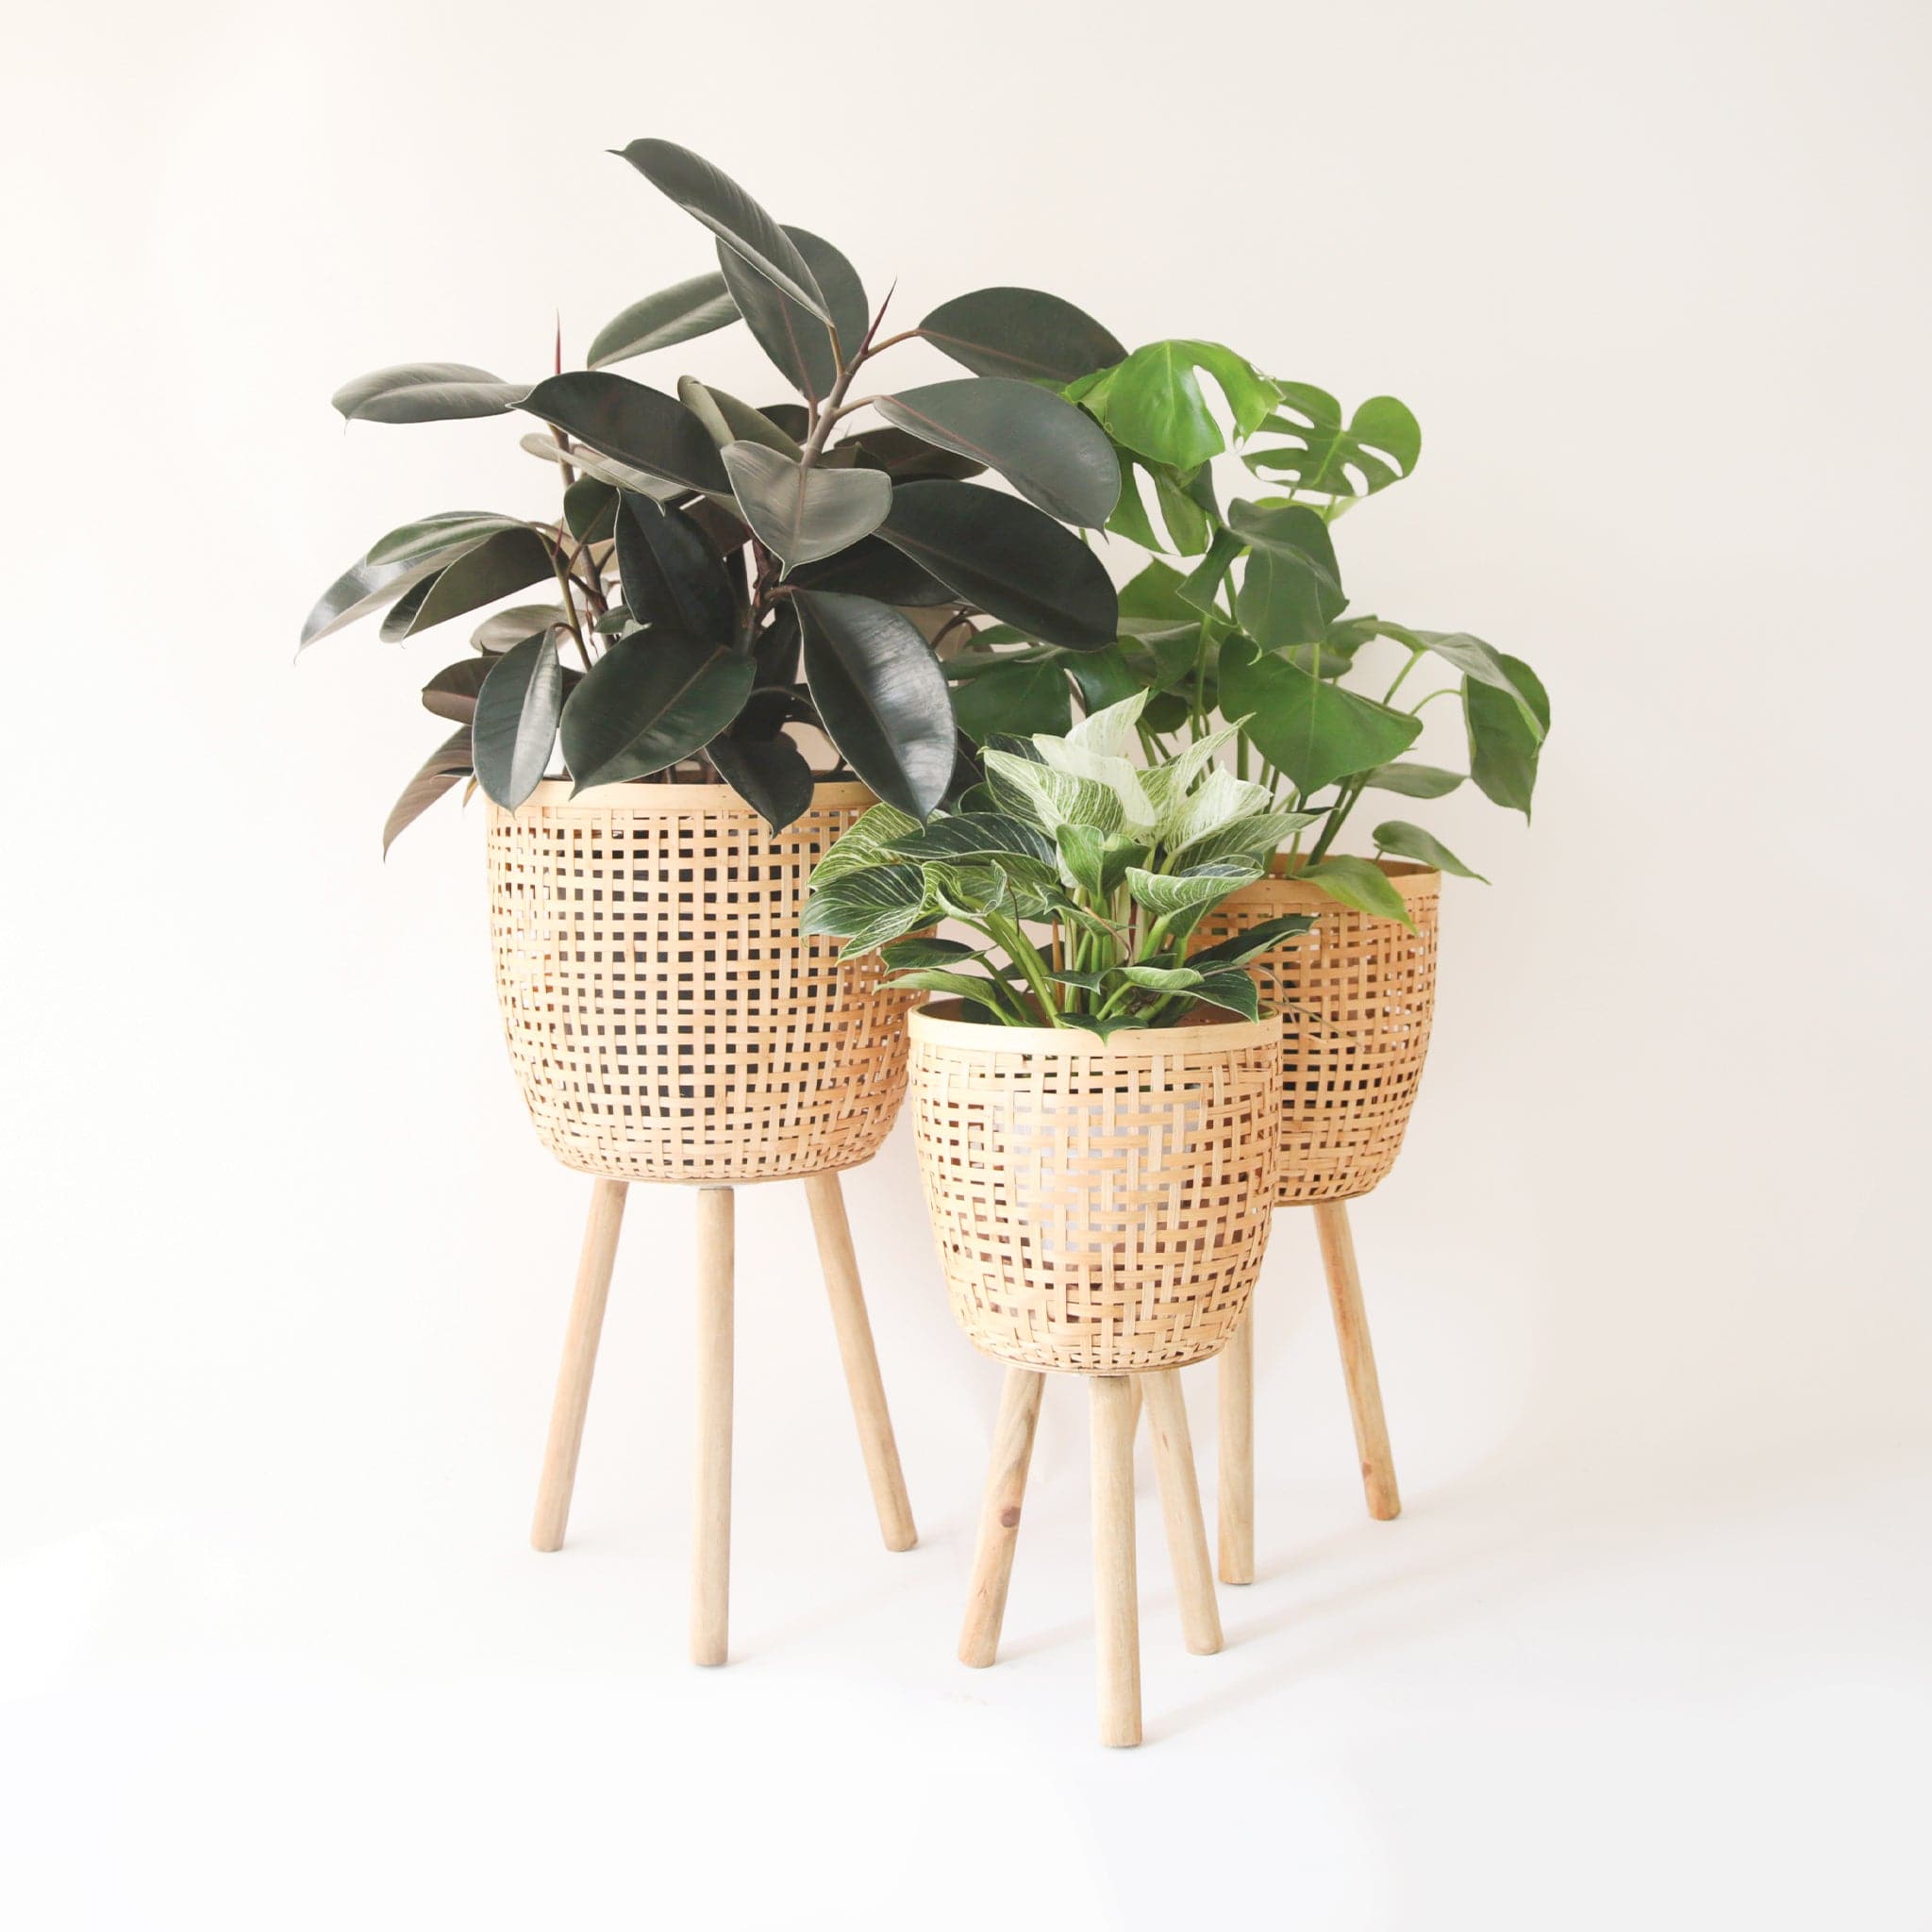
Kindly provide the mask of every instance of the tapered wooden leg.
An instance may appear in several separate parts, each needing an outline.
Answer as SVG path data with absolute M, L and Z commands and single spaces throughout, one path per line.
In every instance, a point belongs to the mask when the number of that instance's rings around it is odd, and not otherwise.
M 1133 1378 L 1144 1386 L 1145 1404 L 1167 1539 L 1188 1650 L 1196 1655 L 1213 1655 L 1222 1649 L 1223 1638 L 1184 1400 L 1178 1371 L 1167 1370 Z
M 1391 1520 L 1399 1515 L 1401 1507 L 1346 1205 L 1336 1201 L 1316 1203 L 1314 1210 L 1347 1389 L 1369 1511 L 1377 1520 Z
M 969 1598 L 958 1651 L 960 1661 L 974 1668 L 988 1668 L 995 1661 L 1008 1590 L 1021 1514 L 1045 1377 L 1043 1373 L 1009 1366 L 1004 1379 L 991 1462 L 984 1492 Z
M 1254 1478 L 1253 1308 L 1220 1353 L 1218 1372 L 1218 1465 L 1217 1469 L 1218 1574 L 1224 1584 L 1245 1585 L 1254 1582 Z
M 1100 1741 L 1107 1746 L 1135 1746 L 1141 1741 L 1138 1605 L 1132 1455 L 1134 1428 L 1132 1390 L 1127 1376 L 1091 1377 L 1091 1474 Z
M 809 1175 L 805 1183 L 847 1384 L 883 1539 L 888 1549 L 896 1552 L 913 1548 L 917 1537 L 882 1383 L 838 1174 L 829 1172 Z
M 733 1405 L 734 1192 L 729 1187 L 705 1187 L 698 1190 L 697 1429 L 694 1528 L 690 1644 L 692 1662 L 708 1666 L 724 1665 L 727 1656 Z
M 538 1551 L 554 1552 L 563 1544 L 596 1357 L 626 1195 L 626 1182 L 600 1177 L 593 1184 L 531 1531 L 531 1542 Z

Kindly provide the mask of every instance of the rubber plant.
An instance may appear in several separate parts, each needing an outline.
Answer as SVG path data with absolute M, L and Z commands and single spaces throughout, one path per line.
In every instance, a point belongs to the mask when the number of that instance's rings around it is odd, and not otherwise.
M 1169 759 L 1145 767 L 1132 759 L 1147 694 L 1140 692 L 1083 719 L 1065 734 L 995 740 L 984 750 L 985 780 L 924 824 L 885 803 L 871 808 L 816 867 L 803 929 L 845 939 L 848 955 L 876 950 L 895 975 L 886 985 L 958 996 L 974 1018 L 1012 1026 L 1076 1027 L 1098 1033 L 1177 1024 L 1206 1005 L 1257 1018 L 1257 986 L 1243 967 L 1312 925 L 1308 915 L 1282 915 L 1190 956 L 1189 941 L 1201 921 L 1227 896 L 1261 876 L 1273 853 L 1314 815 L 1279 808 L 1262 785 L 1240 778 L 1214 761 L 1235 726 L 1211 729 Z M 958 921 L 977 936 L 971 943 L 917 933 L 941 919 Z
M 467 363 L 388 367 L 345 385 L 333 400 L 345 419 L 403 424 L 519 413 L 539 425 L 522 442 L 554 468 L 561 496 L 555 518 L 454 510 L 387 532 L 324 592 L 303 628 L 304 646 L 375 614 L 392 641 L 478 616 L 466 653 L 429 678 L 423 702 L 457 728 L 414 775 L 390 817 L 384 843 L 466 776 L 510 809 L 529 796 L 559 748 L 577 788 L 640 779 L 727 781 L 779 829 L 805 809 L 816 776 L 789 726 L 817 726 L 848 770 L 911 821 L 978 775 L 957 731 L 935 641 L 962 635 L 982 614 L 1073 655 L 1117 648 L 1117 595 L 1105 567 L 1073 528 L 1098 529 L 1115 511 L 1121 474 L 1101 423 L 1058 392 L 1067 382 L 1122 360 L 1124 346 L 1089 316 L 1041 291 L 987 288 L 955 299 L 892 336 L 845 256 L 811 232 L 781 225 L 709 162 L 668 141 L 640 139 L 621 158 L 712 234 L 716 266 L 638 301 L 596 336 L 583 368 L 539 380 L 514 383 Z M 688 375 L 668 392 L 613 372 L 611 364 L 692 340 L 742 320 L 795 394 L 758 408 Z M 910 338 L 931 341 L 970 373 L 963 378 L 893 390 L 876 386 L 876 358 Z M 1018 494 L 967 480 L 987 468 Z
M 1218 719 L 1235 718 L 1234 769 L 1263 786 L 1270 803 L 1312 817 L 1293 849 L 1298 874 L 1350 906 L 1407 923 L 1402 899 L 1377 866 L 1337 846 L 1369 793 L 1430 801 L 1470 781 L 1495 804 L 1528 815 L 1551 709 L 1542 683 L 1527 664 L 1466 633 L 1424 629 L 1351 609 L 1330 531 L 1341 515 L 1412 475 L 1423 444 L 1415 416 L 1395 397 L 1374 396 L 1350 414 L 1324 389 L 1271 378 L 1226 346 L 1196 340 L 1156 341 L 1061 388 L 1109 435 L 1125 482 L 1108 529 L 1156 555 L 1120 591 L 1121 641 L 1111 650 L 1071 657 L 1052 641 L 1008 622 L 986 627 L 946 666 L 962 723 L 981 738 L 1053 724 L 1076 694 L 1087 707 L 1142 691 L 1140 741 L 1150 758 L 1213 733 Z M 1467 773 L 1409 759 L 1428 706 L 1447 697 L 1460 706 L 1468 758 Z M 1480 877 L 1424 827 L 1391 816 L 1372 824 L 1373 849 L 1466 876 Z M 1222 503 L 1215 460 L 1237 451 L 1257 491 Z M 1208 404 L 1203 375 L 1221 392 L 1229 432 Z

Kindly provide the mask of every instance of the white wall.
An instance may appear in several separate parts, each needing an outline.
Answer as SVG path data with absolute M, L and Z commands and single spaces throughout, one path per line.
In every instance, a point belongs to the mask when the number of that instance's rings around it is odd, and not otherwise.
M 1654 1885 L 1761 1923 L 1902 1923 L 1881 1843 L 1901 1797 L 1886 1772 L 1905 1712 L 1924 1710 L 1925 16 L 1919 7 L 344 5 L 40 8 L 10 24 L 4 113 L 8 553 L 7 1344 L 0 1356 L 8 1808 L 32 1824 L 36 1924 L 309 1924 L 252 1890 L 303 1864 L 347 1804 L 315 1922 L 341 1924 L 359 1872 L 397 1913 L 527 1924 L 547 1900 L 564 1924 L 614 1921 L 626 1851 L 676 1819 L 677 1780 L 632 1811 L 602 1807 L 599 1747 L 744 1777 L 788 1763 L 761 1711 L 893 1771 L 863 1801 L 900 1820 L 885 1871 L 922 1913 L 977 1895 L 966 1877 L 924 1890 L 985 1785 L 1028 1790 L 1036 1752 L 1062 1751 L 1084 1874 L 1116 1842 L 1111 1781 L 1086 1747 L 1082 1431 L 1072 1393 L 1051 1406 L 1037 1469 L 1068 1554 L 1036 1604 L 1059 1671 L 1025 1695 L 968 1685 L 1013 1727 L 974 1731 L 946 1653 L 996 1374 L 949 1327 L 904 1133 L 850 1178 L 859 1247 L 926 1548 L 881 1575 L 792 1190 L 747 1195 L 741 1215 L 741 1676 L 692 1687 L 677 1663 L 687 1466 L 690 1203 L 637 1198 L 587 1453 L 578 1569 L 519 1556 L 585 1188 L 536 1148 L 496 1029 L 484 935 L 480 817 L 441 808 L 378 863 L 393 793 L 438 736 L 414 689 L 461 645 L 356 631 L 291 667 L 302 615 L 376 533 L 417 512 L 545 504 L 513 423 L 344 433 L 326 405 L 344 377 L 395 359 L 473 359 L 511 377 L 546 369 L 629 299 L 708 265 L 705 237 L 605 150 L 649 132 L 717 158 L 783 218 L 835 239 L 913 321 L 941 297 L 1013 280 L 1065 293 L 1131 342 L 1181 332 L 1227 341 L 1278 375 L 1406 398 L 1424 427 L 1418 476 L 1341 529 L 1360 608 L 1474 630 L 1543 673 L 1557 711 L 1531 832 L 1472 796 L 1426 809 L 1494 881 L 1452 885 L 1435 1057 L 1394 1179 L 1357 1214 L 1409 1518 L 1362 1523 L 1311 1242 L 1283 1224 L 1261 1313 L 1264 1582 L 1230 1610 L 1247 1695 L 1172 1700 L 1168 1764 L 1266 1794 L 1257 1834 L 1333 1801 L 1297 1861 L 1238 1838 L 1224 1878 L 1314 1924 L 1608 1924 L 1648 1906 Z M 807 1884 L 729 1849 L 714 1923 L 803 1923 L 834 1883 L 825 1841 L 786 1840 L 786 1805 L 810 1801 L 824 1761 L 750 1789 Z M 1372 1547 L 1324 1647 L 1242 1606 Z M 687 367 L 757 397 L 773 383 L 742 332 L 711 337 L 636 372 L 667 383 Z M 1010 1847 L 1042 1908 L 1080 1924 L 1086 1892 Z M 527 1787 L 529 1757 L 564 1725 L 585 1757 Z M 1124 1924 L 1173 1889 L 1092 1878 Z M 196 1824 L 226 1810 L 253 1849 L 196 1855 Z M 545 1877 L 545 1833 L 569 1837 L 575 1875 Z

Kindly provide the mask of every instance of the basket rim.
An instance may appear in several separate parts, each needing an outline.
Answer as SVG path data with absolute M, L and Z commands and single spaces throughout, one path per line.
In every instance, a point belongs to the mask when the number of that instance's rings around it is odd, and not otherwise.
M 574 796 L 569 778 L 545 778 L 540 782 L 524 805 L 594 810 L 617 808 L 645 813 L 668 813 L 708 806 L 739 808 L 764 823 L 757 808 L 727 784 L 689 783 L 660 784 L 646 780 L 633 780 L 589 788 Z M 877 802 L 876 793 L 857 780 L 830 780 L 815 782 L 809 808 L 864 808 Z M 491 810 L 510 818 L 517 814 L 491 802 Z
M 1229 895 L 1230 901 L 1255 894 L 1264 894 L 1274 903 L 1286 899 L 1326 908 L 1336 908 L 1341 904 L 1321 889 L 1318 883 L 1304 881 L 1289 872 L 1289 855 L 1277 853 L 1267 874 Z M 1443 874 L 1438 869 L 1414 861 L 1379 858 L 1366 861 L 1376 866 L 1395 887 L 1407 905 L 1440 895 Z
M 1257 1022 L 1229 1019 L 1174 1028 L 1124 1028 L 1105 1039 L 1080 1028 L 1024 1027 L 969 1022 L 947 1017 L 947 1009 L 964 1010 L 961 1000 L 927 1001 L 907 1014 L 909 1038 L 952 1047 L 974 1047 L 1038 1057 L 1065 1058 L 1127 1054 L 1147 1051 L 1136 1043 L 1158 1039 L 1175 1042 L 1173 1050 L 1185 1051 L 1183 1041 L 1193 1035 L 1192 1050 L 1237 1051 L 1280 1043 L 1282 1016 L 1272 1012 Z

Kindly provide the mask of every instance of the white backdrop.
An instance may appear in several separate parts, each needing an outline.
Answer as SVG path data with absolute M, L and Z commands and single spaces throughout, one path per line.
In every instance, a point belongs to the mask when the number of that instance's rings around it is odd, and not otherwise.
M 8 675 L 5 1347 L 0 1377 L 0 1895 L 22 1928 L 1177 1924 L 1177 1913 L 1324 1927 L 1919 1924 L 1927 1662 L 1924 894 L 1913 887 L 1923 719 L 1928 24 L 1915 5 L 1011 5 L 829 11 L 777 5 L 140 7 L 107 1 L 13 20 L 4 87 Z M 443 508 L 541 508 L 546 479 L 502 422 L 342 432 L 326 398 L 351 374 L 421 357 L 541 374 L 557 308 L 572 354 L 626 301 L 708 265 L 705 237 L 605 150 L 649 132 L 707 151 L 787 219 L 834 238 L 907 316 L 987 282 L 1051 287 L 1133 341 L 1198 333 L 1348 397 L 1392 391 L 1424 421 L 1420 475 L 1340 533 L 1357 605 L 1484 636 L 1543 672 L 1557 711 L 1535 829 L 1458 794 L 1429 819 L 1495 886 L 1451 882 L 1437 1045 L 1403 1165 L 1355 1217 L 1407 1513 L 1365 1519 L 1308 1226 L 1283 1221 L 1261 1291 L 1260 1581 L 1224 1595 L 1227 1652 L 1184 1657 L 1150 1498 L 1141 1513 L 1148 1747 L 1108 1757 L 1092 1744 L 1083 1405 L 1051 1388 L 1001 1669 L 969 1675 L 950 1657 L 997 1376 L 950 1328 L 903 1130 L 847 1188 L 923 1544 L 901 1557 L 877 1547 L 798 1190 L 741 1198 L 736 1657 L 722 1674 L 683 1664 L 692 1204 L 673 1191 L 633 1196 L 568 1551 L 539 1558 L 523 1542 L 586 1189 L 536 1149 L 506 1069 L 488 975 L 478 813 L 444 805 L 377 862 L 387 805 L 438 732 L 412 694 L 452 648 L 345 633 L 290 667 L 298 623 L 320 587 L 390 525 Z M 740 331 L 657 358 L 757 398 L 773 386 Z M 1210 1486 L 1211 1385 L 1191 1391 Z

